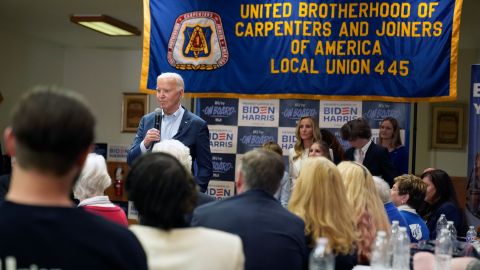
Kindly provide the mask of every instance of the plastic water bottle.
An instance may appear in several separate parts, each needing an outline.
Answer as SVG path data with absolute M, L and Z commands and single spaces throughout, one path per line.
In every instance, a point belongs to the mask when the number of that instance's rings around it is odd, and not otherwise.
M 371 264 L 370 262 L 371 269 L 376 270 L 385 270 L 389 269 L 390 262 L 390 258 L 388 256 L 388 249 L 389 241 L 388 241 L 386 232 L 381 230 L 377 232 L 377 233 L 375 241 L 373 244 L 372 249 Z
M 334 255 L 327 249 L 328 239 L 326 238 L 318 238 L 316 242 L 316 248 L 311 252 L 309 262 L 309 270 L 334 270 L 335 266 Z
M 441 214 L 441 215 L 437 222 L 436 227 L 436 235 L 438 236 L 440 234 L 441 230 L 442 229 L 447 227 L 447 220 L 445 216 L 445 214 Z
M 400 227 L 396 238 L 396 242 L 394 243 L 393 256 L 393 260 L 392 269 L 399 270 L 410 270 L 410 240 L 405 227 Z
M 393 220 L 392 222 L 390 238 L 388 242 L 388 250 L 387 255 L 389 262 L 388 264 L 390 268 L 391 267 L 393 263 L 393 259 L 394 249 L 395 243 L 397 242 L 397 238 L 399 231 L 400 226 L 399 225 L 399 221 L 397 220 Z
M 440 233 L 440 235 L 438 235 L 436 239 L 435 250 L 435 265 L 434 269 L 439 270 L 450 269 L 450 265 L 452 256 L 452 244 L 451 237 L 450 233 L 448 229 L 442 229 Z
M 466 234 L 466 242 L 468 243 L 472 243 L 475 239 L 477 235 L 476 231 L 474 227 L 475 226 L 469 226 L 469 229 Z
M 447 228 L 450 234 L 450 236 L 452 240 L 452 249 L 454 253 L 456 251 L 457 243 L 457 232 L 453 221 L 448 221 L 447 224 Z

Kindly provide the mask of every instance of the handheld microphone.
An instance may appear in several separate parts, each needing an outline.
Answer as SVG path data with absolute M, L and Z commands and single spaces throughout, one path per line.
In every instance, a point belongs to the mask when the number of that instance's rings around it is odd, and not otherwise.
M 154 128 L 160 131 L 161 126 L 162 110 L 160 108 L 156 108 L 155 111 L 155 117 Z

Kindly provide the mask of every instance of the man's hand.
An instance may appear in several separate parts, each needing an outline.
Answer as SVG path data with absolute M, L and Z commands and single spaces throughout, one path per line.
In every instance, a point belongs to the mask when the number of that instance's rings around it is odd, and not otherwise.
M 148 149 L 152 144 L 154 142 L 160 141 L 160 131 L 154 128 L 152 128 L 148 130 L 143 141 L 144 146 Z

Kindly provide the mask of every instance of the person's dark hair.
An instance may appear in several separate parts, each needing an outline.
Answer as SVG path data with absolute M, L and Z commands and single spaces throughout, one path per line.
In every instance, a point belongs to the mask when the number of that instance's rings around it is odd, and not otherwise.
M 241 170 L 244 176 L 246 189 L 253 189 L 255 188 L 262 189 L 273 195 L 278 189 L 284 173 L 285 166 L 282 157 L 276 153 L 262 149 L 256 149 L 246 153 L 241 159 Z
M 418 211 L 423 204 L 425 197 L 427 188 L 427 184 L 426 184 L 418 177 L 414 175 L 410 174 L 405 174 L 394 178 L 394 181 L 397 185 L 399 195 L 403 195 L 408 194 L 409 198 L 406 204 Z
M 436 169 L 424 172 L 421 176 L 422 180 L 425 177 L 429 176 L 436 190 L 433 200 L 435 202 L 430 206 L 432 209 L 436 209 L 439 206 L 445 202 L 449 201 L 453 203 L 458 207 L 459 206 L 452 180 L 448 174 L 444 171 L 440 169 Z
M 283 151 L 281 147 L 276 142 L 272 141 L 267 141 L 269 142 L 265 142 L 262 146 L 263 149 L 270 151 L 272 151 L 280 155 L 281 156 L 283 156 Z
M 95 119 L 88 105 L 79 95 L 71 91 L 49 88 L 39 88 L 27 92 L 13 110 L 10 120 L 12 131 L 16 139 L 16 161 L 19 166 L 26 169 L 34 168 L 41 171 L 49 172 L 59 175 L 63 175 L 71 169 L 82 153 L 86 151 L 94 141 L 94 135 Z
M 396 119 L 392 117 L 385 117 L 381 122 L 381 124 L 386 121 L 389 121 L 392 125 L 393 130 L 392 131 L 392 145 L 394 148 L 398 147 L 402 145 L 402 142 L 400 134 L 400 128 L 397 119 Z M 380 145 L 382 144 L 382 140 L 383 140 L 380 135 L 379 137 L 379 141 Z
M 134 204 L 139 214 L 141 224 L 168 230 L 175 228 L 187 226 L 184 218 L 185 214 L 191 213 L 196 203 L 196 186 L 192 176 L 176 158 L 169 154 L 160 152 L 158 153 L 148 153 L 139 157 L 134 163 L 127 176 L 125 187 L 128 194 L 129 198 Z
M 331 148 L 334 154 L 334 163 L 338 164 L 340 162 L 344 160 L 345 151 L 337 138 L 333 133 L 326 129 L 320 129 L 321 134 L 322 136 L 322 140 L 327 144 L 329 148 Z
M 366 139 L 370 139 L 372 135 L 370 126 L 369 125 L 366 119 L 362 118 L 358 118 L 349 121 L 342 126 L 340 132 L 341 130 L 341 135 L 343 140 L 348 140 L 346 141 L 355 140 L 359 138 Z

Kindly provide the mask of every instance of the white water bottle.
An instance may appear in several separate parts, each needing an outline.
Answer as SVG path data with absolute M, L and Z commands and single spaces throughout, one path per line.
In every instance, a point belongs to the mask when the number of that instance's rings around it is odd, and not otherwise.
M 335 270 L 335 264 L 334 257 L 330 250 L 328 250 L 328 238 L 318 238 L 316 242 L 316 246 L 310 255 L 309 264 L 309 270 Z
M 400 227 L 396 238 L 396 242 L 394 243 L 393 256 L 393 260 L 392 269 L 399 270 L 410 270 L 410 240 L 405 227 Z
M 466 242 L 468 243 L 472 243 L 475 239 L 477 235 L 476 231 L 475 230 L 474 226 L 469 226 L 469 229 L 466 234 Z
M 452 240 L 452 249 L 454 253 L 456 251 L 457 243 L 457 232 L 453 221 L 447 221 L 447 229 L 449 230 L 450 236 Z
M 372 249 L 371 264 L 370 262 L 371 268 L 373 270 L 385 270 L 389 269 L 390 262 L 390 258 L 388 256 L 388 249 L 389 243 L 386 232 L 381 230 L 377 232 L 377 233 L 375 241 L 373 244 Z
M 439 236 L 437 236 L 435 246 L 435 265 L 434 269 L 439 270 L 450 269 L 451 260 L 452 256 L 452 239 L 450 233 L 448 229 L 442 229 Z
M 447 227 L 447 220 L 445 216 L 445 214 L 441 214 L 440 218 L 437 220 L 436 227 L 436 234 L 438 237 L 442 229 Z
M 392 222 L 390 238 L 388 242 L 388 252 L 387 254 L 389 262 L 389 267 L 391 267 L 393 263 L 394 246 L 397 240 L 397 236 L 399 232 L 399 221 L 397 220 L 393 220 Z

